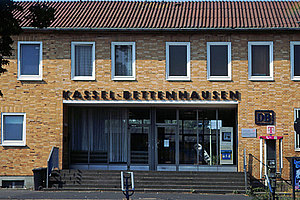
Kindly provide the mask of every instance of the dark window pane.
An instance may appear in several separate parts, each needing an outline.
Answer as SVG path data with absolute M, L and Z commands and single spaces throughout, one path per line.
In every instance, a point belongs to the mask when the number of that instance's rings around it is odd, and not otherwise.
M 295 45 L 294 48 L 294 76 L 300 76 L 300 45 Z
M 179 115 L 179 163 L 182 164 L 197 164 L 197 111 L 195 110 L 180 110 Z
M 132 76 L 132 46 L 130 45 L 115 45 L 115 75 L 118 76 Z
M 165 123 L 172 124 L 177 123 L 176 118 L 176 109 L 157 109 L 156 114 L 156 122 L 159 123 Z
M 4 116 L 4 134 L 3 136 L 4 140 L 22 140 L 23 136 L 23 116 Z
M 75 75 L 78 76 L 92 76 L 92 70 L 93 66 L 92 57 L 92 45 L 78 45 L 76 46 L 75 47 Z
M 187 74 L 187 46 L 177 45 L 171 45 L 173 46 L 169 46 L 169 75 L 172 76 L 186 76 Z
M 20 65 L 21 71 L 20 75 L 39 75 L 39 65 L 40 59 L 39 61 L 40 51 L 40 45 L 26 44 L 22 44 L 21 47 L 21 56 L 20 61 L 21 67 Z
M 211 46 L 210 47 L 210 75 L 213 76 L 228 76 L 228 46 L 226 45 L 213 45 Z
M 129 110 L 129 124 L 150 124 L 150 109 L 134 108 L 130 109 Z
M 130 144 L 131 159 L 131 163 L 142 164 L 147 164 L 148 162 L 148 137 L 150 130 L 150 128 L 148 127 L 143 127 L 135 125 L 136 126 L 130 126 L 130 129 L 129 129 L 131 137 L 130 141 L 131 145 Z
M 270 70 L 269 66 L 270 64 L 269 45 L 252 45 L 251 50 L 252 48 L 252 76 L 269 76 L 270 74 Z

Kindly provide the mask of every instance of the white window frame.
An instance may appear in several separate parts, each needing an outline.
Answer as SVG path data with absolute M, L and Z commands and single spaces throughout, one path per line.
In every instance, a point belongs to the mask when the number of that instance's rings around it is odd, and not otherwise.
M 274 74 L 273 76 L 274 71 L 273 66 L 273 42 L 271 41 L 260 41 L 256 42 L 248 42 L 248 79 L 251 81 L 273 81 L 274 79 Z M 269 56 L 270 60 L 269 71 L 270 75 L 268 76 L 252 76 L 252 46 L 254 45 L 268 45 L 269 47 Z
M 95 42 L 71 42 L 71 80 L 85 81 L 90 80 L 95 80 Z M 75 46 L 78 45 L 92 45 L 92 75 L 90 76 L 76 76 L 75 73 Z
M 231 57 L 231 42 L 207 42 L 207 79 L 210 81 L 230 81 L 232 80 L 232 76 Z M 213 46 L 217 46 L 219 45 L 226 45 L 228 49 L 228 75 L 226 76 L 211 76 L 210 73 L 211 69 L 210 62 L 210 47 Z
M 42 74 L 43 74 L 42 65 L 42 52 L 43 54 L 42 46 L 42 42 L 40 41 L 19 41 L 18 44 L 18 61 L 17 59 L 18 65 L 18 78 L 16 79 L 23 81 L 41 81 L 43 79 Z M 39 57 L 39 74 L 37 75 L 21 75 L 21 59 L 20 61 L 21 55 L 21 45 L 25 45 L 23 44 L 29 44 L 36 45 L 36 44 L 40 46 Z
M 295 138 L 294 142 L 295 140 L 295 151 L 300 151 L 300 135 L 299 133 L 299 138 L 297 139 L 297 135 L 295 130 L 294 132 Z M 300 108 L 295 108 L 294 111 L 294 122 L 297 118 L 297 111 L 299 115 L 298 117 L 300 117 Z M 297 141 L 298 141 L 299 145 L 297 145 Z
M 300 45 L 300 41 L 291 41 L 290 44 L 290 51 L 291 67 L 291 80 L 296 81 L 300 81 L 300 76 L 295 76 L 294 73 L 294 56 L 295 58 L 294 51 L 294 46 L 296 45 Z
M 190 42 L 166 42 L 166 80 L 169 81 L 189 81 L 191 80 L 190 69 Z M 174 45 L 179 46 L 177 45 L 183 46 L 187 46 L 187 75 L 185 76 L 170 76 L 169 73 L 169 47 L 171 46 Z
M 26 113 L 1 113 L 1 146 L 26 146 Z M 22 140 L 4 140 L 4 116 L 23 116 L 23 133 Z
M 136 63 L 135 56 L 135 42 L 112 42 L 111 45 L 111 57 L 112 67 L 111 72 L 112 80 L 117 81 L 119 80 L 132 81 L 136 80 L 136 72 L 135 61 Z M 131 45 L 132 47 L 132 76 L 116 76 L 115 73 L 115 46 L 118 45 L 122 45 L 126 46 Z

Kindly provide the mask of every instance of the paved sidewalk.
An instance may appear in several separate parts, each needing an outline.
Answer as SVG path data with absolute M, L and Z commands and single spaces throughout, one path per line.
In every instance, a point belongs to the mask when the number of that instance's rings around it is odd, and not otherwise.
M 88 192 L 66 191 L 37 191 L 14 189 L 0 189 L 0 199 L 35 199 L 33 200 L 40 199 L 57 199 L 55 200 L 62 199 L 109 199 L 107 200 L 116 199 L 125 199 L 123 194 L 120 192 Z M 135 200 L 193 200 L 249 200 L 253 198 L 243 195 L 228 194 L 224 195 L 200 194 L 192 194 L 186 193 L 182 194 L 176 193 L 144 193 L 138 192 L 133 195 L 130 199 Z

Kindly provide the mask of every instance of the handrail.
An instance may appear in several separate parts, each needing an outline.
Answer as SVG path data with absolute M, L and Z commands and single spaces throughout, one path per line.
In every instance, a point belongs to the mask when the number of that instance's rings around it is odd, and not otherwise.
M 246 149 L 244 149 L 244 177 L 245 181 L 244 179 L 245 183 L 245 192 L 246 192 L 248 188 L 247 183 L 248 182 L 247 175 L 247 163 L 246 159 L 247 161 L 246 154 Z
M 268 175 L 265 175 L 266 180 L 270 191 L 271 193 L 272 195 L 273 193 L 272 187 L 268 176 Z
M 265 167 L 269 167 L 269 166 L 261 161 L 257 158 L 251 154 L 252 157 L 255 158 L 258 162 L 262 163 Z M 249 153 L 249 155 L 250 155 L 250 154 Z
M 58 170 L 59 166 L 59 148 L 57 147 L 52 147 L 52 148 L 47 161 L 47 177 L 46 186 L 48 189 L 49 179 L 49 175 L 50 177 L 52 170 L 53 172 L 53 169 L 57 168 Z

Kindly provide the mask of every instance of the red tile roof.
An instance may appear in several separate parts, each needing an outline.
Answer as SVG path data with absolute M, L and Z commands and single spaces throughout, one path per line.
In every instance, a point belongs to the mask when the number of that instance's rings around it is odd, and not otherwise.
M 151 30 L 166 29 L 172 29 L 176 30 L 183 29 L 190 29 L 194 30 L 201 29 L 259 29 L 263 28 L 294 29 L 299 29 L 300 17 L 300 1 L 197 1 L 174 2 L 136 1 L 87 1 L 65 2 L 46 2 L 46 4 L 56 9 L 55 18 L 49 28 L 78 29 L 84 28 L 97 29 L 147 29 Z M 26 1 L 17 3 L 25 8 L 23 12 L 15 12 L 14 14 L 21 22 L 21 27 L 30 27 L 30 21 L 24 17 L 28 14 L 28 8 L 37 2 L 30 2 Z

